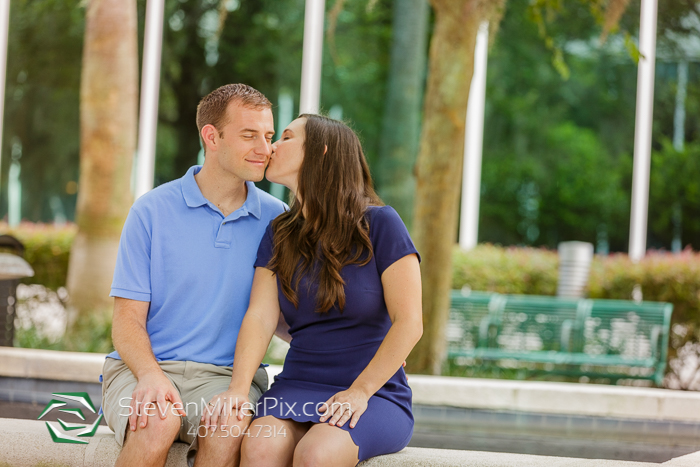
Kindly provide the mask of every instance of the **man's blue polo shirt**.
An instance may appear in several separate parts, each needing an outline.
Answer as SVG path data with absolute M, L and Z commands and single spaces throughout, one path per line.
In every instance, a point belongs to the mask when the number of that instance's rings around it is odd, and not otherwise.
M 150 302 L 146 325 L 155 357 L 159 360 L 193 361 L 224 366 L 232 366 L 238 333 L 249 302 L 257 250 L 269 222 L 285 210 L 285 204 L 246 181 L 249 194 L 242 207 L 225 217 L 218 208 L 203 196 L 194 178 L 202 166 L 193 166 L 182 178 L 160 186 L 139 198 L 132 207 L 123 228 L 110 296 Z M 120 358 L 116 351 L 107 357 Z

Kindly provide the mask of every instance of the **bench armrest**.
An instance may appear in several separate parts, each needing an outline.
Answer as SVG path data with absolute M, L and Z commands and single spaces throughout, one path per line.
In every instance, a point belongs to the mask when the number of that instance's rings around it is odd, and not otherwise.
M 660 357 L 661 353 L 661 343 L 662 327 L 658 325 L 652 326 L 650 343 L 651 347 L 651 356 L 655 361 Z

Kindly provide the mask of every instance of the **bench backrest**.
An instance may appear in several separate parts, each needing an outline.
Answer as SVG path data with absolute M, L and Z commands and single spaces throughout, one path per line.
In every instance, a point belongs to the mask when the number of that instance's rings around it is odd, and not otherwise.
M 667 351 L 672 305 L 667 303 L 612 300 L 567 299 L 546 296 L 506 295 L 484 292 L 472 292 L 467 295 L 455 290 L 452 296 L 447 338 L 449 349 L 466 349 L 489 348 L 513 352 L 549 351 L 586 354 L 591 356 L 610 355 L 619 356 L 621 361 L 630 360 L 639 360 L 665 361 Z

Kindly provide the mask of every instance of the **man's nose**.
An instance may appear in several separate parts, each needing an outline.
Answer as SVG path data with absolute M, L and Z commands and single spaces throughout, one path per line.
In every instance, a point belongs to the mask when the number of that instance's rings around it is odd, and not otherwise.
M 261 138 L 261 143 L 257 145 L 256 152 L 268 156 L 271 154 L 272 150 L 272 145 L 270 141 L 265 138 Z

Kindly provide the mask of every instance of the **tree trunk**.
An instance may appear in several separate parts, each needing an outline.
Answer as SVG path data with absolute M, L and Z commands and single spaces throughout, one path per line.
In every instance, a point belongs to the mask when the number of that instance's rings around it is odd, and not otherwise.
M 413 238 L 422 256 L 423 306 L 424 335 L 409 357 L 408 367 L 411 372 L 440 374 L 445 351 L 445 328 L 448 316 L 452 269 L 452 252 L 456 242 L 458 202 L 461 186 L 466 113 L 469 91 L 473 72 L 475 43 L 480 21 L 499 16 L 505 0 L 430 0 L 435 12 L 435 25 L 430 47 L 428 80 L 424 108 L 424 118 L 417 167 L 417 182 Z
M 412 227 L 415 187 L 414 167 L 418 151 L 422 95 L 426 62 L 426 47 L 429 12 L 428 0 L 394 0 L 393 12 L 391 61 L 387 86 L 387 94 L 380 147 L 380 156 L 377 177 L 379 192 L 385 202 L 395 208 L 409 228 Z
M 111 307 L 109 294 L 121 230 L 133 200 L 130 188 L 132 160 L 136 147 L 138 92 L 137 14 L 135 0 L 90 0 L 87 5 L 81 83 L 80 109 L 81 127 L 80 173 L 76 217 L 79 229 L 71 251 L 67 282 L 72 308 L 69 324 L 69 334 L 96 318 L 102 319 Z

